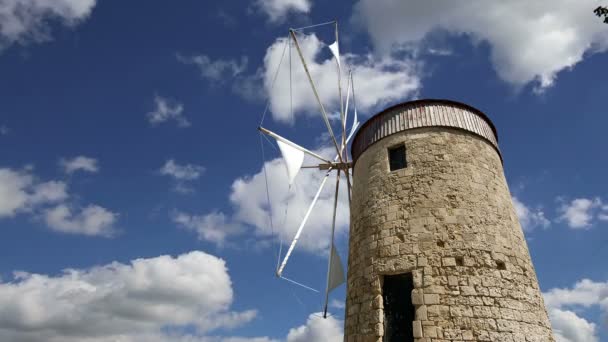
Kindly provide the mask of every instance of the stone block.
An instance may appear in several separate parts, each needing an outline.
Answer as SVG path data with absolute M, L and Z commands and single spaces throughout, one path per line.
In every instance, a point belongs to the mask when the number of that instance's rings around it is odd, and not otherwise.
M 423 333 L 422 328 L 421 321 L 413 321 L 413 332 L 414 338 L 421 338 L 423 337 Z
M 420 305 L 425 304 L 424 297 L 424 295 L 421 289 L 414 289 L 412 292 L 411 297 L 412 295 L 412 304 L 415 305 Z
M 424 294 L 424 304 L 431 305 L 439 304 L 440 302 L 440 298 L 438 294 Z

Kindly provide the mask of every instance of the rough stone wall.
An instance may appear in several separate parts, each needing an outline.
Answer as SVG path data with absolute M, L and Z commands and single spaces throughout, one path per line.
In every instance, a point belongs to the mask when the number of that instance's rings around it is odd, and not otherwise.
M 416 309 L 416 318 L 413 323 L 415 342 L 480 341 L 523 342 L 550 342 L 554 339 L 525 239 L 514 209 L 498 153 L 488 142 L 473 134 L 457 129 L 433 127 L 409 130 L 387 137 L 372 145 L 360 156 L 355 165 L 352 203 L 345 328 L 345 342 L 381 341 L 384 333 L 382 287 L 382 275 L 412 272 L 414 280 L 412 299 Z M 390 172 L 386 148 L 405 142 L 408 168 Z

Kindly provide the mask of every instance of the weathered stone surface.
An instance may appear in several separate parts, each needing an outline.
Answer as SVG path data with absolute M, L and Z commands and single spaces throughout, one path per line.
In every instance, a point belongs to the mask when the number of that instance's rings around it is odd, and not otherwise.
M 382 341 L 384 323 L 381 287 L 383 275 L 412 272 L 414 280 L 413 303 L 416 307 L 416 317 L 413 325 L 417 342 L 468 341 L 554 341 L 541 294 L 525 240 L 513 206 L 497 150 L 486 140 L 472 133 L 446 127 L 429 127 L 406 130 L 386 137 L 368 147 L 355 163 L 351 215 L 350 246 L 345 327 L 345 341 Z M 404 143 L 407 151 L 407 168 L 391 172 L 388 165 L 387 148 Z

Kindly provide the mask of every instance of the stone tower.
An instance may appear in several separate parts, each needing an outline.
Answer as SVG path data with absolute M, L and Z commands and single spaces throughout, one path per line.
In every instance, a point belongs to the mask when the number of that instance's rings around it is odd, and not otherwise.
M 437 342 L 460 341 L 550 342 L 554 339 L 525 239 L 516 215 L 504 174 L 495 127 L 484 113 L 465 104 L 444 100 L 418 100 L 393 106 L 376 115 L 363 125 L 353 141 L 352 153 L 354 166 L 345 326 L 345 342 Z

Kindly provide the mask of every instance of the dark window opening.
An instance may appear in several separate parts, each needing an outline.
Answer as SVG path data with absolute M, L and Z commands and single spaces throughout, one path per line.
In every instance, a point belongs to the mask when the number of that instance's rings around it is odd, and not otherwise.
M 384 320 L 385 325 L 383 342 L 414 342 L 413 327 L 413 322 L 415 319 L 415 308 L 412 303 L 413 277 L 411 273 L 405 273 L 407 274 L 389 275 L 384 276 L 383 288 Z
M 437 240 L 437 246 L 442 248 L 445 247 L 445 243 L 443 241 L 439 240 L 438 242 Z
M 390 171 L 402 169 L 407 167 L 406 154 L 406 150 L 404 145 L 400 145 L 388 149 L 389 159 Z
M 457 266 L 463 266 L 464 264 L 464 258 L 460 256 L 459 257 L 455 257 L 455 261 Z
M 506 270 L 506 266 L 505 262 L 501 261 L 497 261 L 497 269 L 502 270 Z

